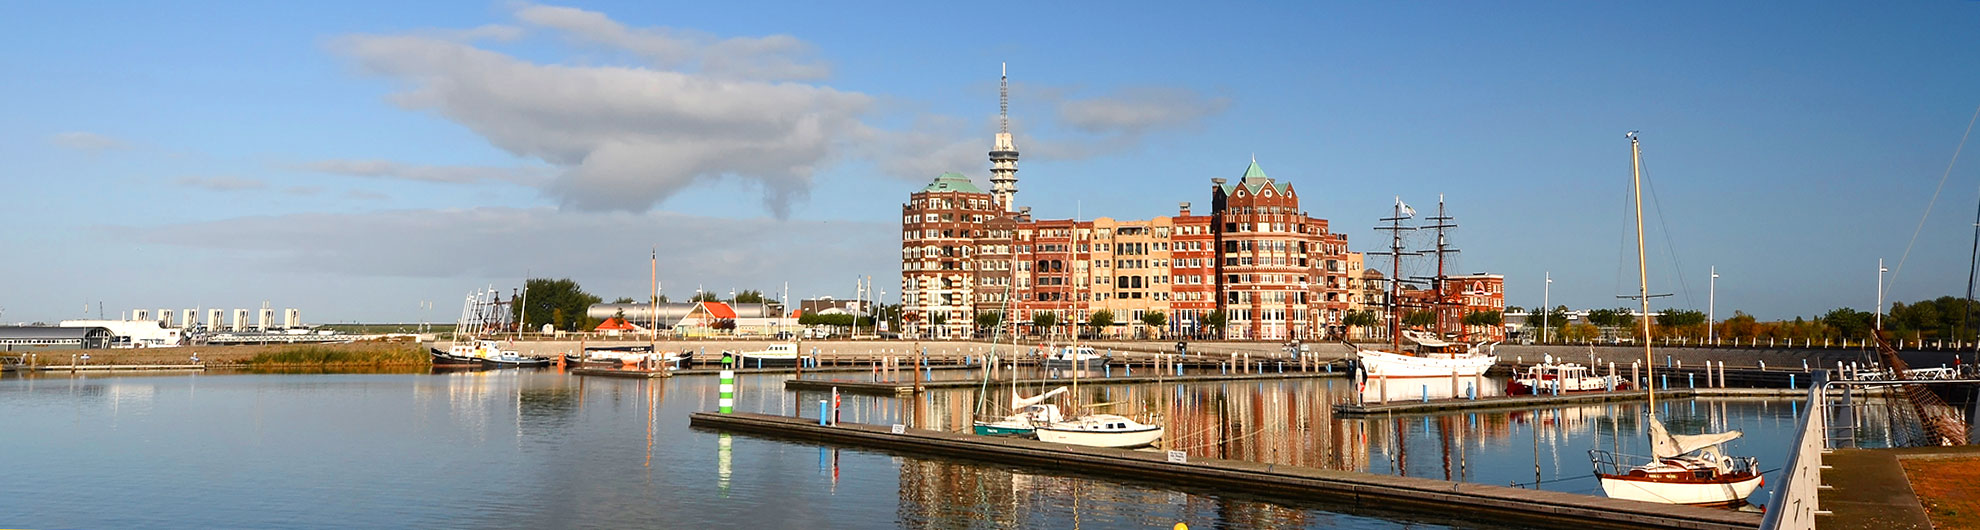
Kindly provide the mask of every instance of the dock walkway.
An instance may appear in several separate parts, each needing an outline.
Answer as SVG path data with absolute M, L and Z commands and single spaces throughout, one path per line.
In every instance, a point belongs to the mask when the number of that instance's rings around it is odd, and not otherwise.
M 1605 528 L 1706 529 L 1749 529 L 1759 526 L 1760 514 L 1638 502 L 1558 492 L 1197 457 L 1172 458 L 1166 453 L 1074 446 L 1021 439 L 988 437 L 923 430 L 859 424 L 818 425 L 816 420 L 744 413 L 724 414 L 701 412 L 690 415 L 690 427 L 883 449 L 944 458 L 964 458 L 1006 465 L 1029 466 L 1059 472 L 1083 472 L 1168 484 L 1188 488 L 1219 488 L 1383 511 L 1408 510 L 1530 527 L 1588 529 Z
M 1210 374 L 1156 377 L 1152 376 L 1118 377 L 1081 377 L 1080 382 L 1092 384 L 1181 383 L 1215 381 L 1270 381 L 1300 378 L 1345 377 L 1345 372 L 1289 372 L 1260 374 Z M 785 382 L 785 389 L 789 391 L 828 391 L 835 388 L 842 393 L 862 395 L 889 396 L 912 395 L 917 387 L 915 382 L 880 382 L 822 379 L 793 379 Z M 920 388 L 927 389 L 975 388 L 986 384 L 980 379 L 921 381 Z M 1071 385 L 1072 379 L 1068 377 L 1048 379 L 1026 379 L 1017 381 L 1018 385 Z M 1010 380 L 991 380 L 988 385 L 1006 387 L 1012 384 Z

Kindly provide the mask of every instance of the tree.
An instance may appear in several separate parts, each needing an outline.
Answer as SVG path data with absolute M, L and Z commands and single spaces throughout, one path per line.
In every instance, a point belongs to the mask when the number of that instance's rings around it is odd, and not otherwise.
M 692 297 L 691 296 L 690 302 L 720 302 L 719 296 L 712 292 L 699 292 Z
M 614 304 L 629 304 L 634 303 L 634 299 L 630 297 L 620 297 L 611 302 Z
M 1636 322 L 1636 318 L 1630 310 L 1626 308 L 1618 308 L 1615 312 L 1615 316 L 1613 320 L 1613 325 L 1620 328 L 1625 328 L 1634 326 Z
M 1707 319 L 1706 314 L 1700 311 L 1692 310 L 1670 309 L 1659 313 L 1655 320 L 1656 325 L 1663 330 L 1662 335 L 1668 337 L 1677 337 L 1704 338 L 1706 334 L 1704 325 Z
M 576 330 L 589 328 L 591 323 L 585 312 L 590 306 L 601 302 L 600 298 L 587 293 L 574 281 L 567 278 L 554 280 L 543 278 L 532 278 L 525 282 L 525 295 L 520 303 L 512 305 L 511 316 L 523 322 L 524 329 L 538 329 L 544 324 L 548 323 L 561 330 Z
M 1850 308 L 1844 307 L 1831 310 L 1824 315 L 1820 320 L 1837 334 L 1836 338 L 1867 339 L 1875 318 L 1872 313 L 1859 311 Z
M 1106 327 L 1113 326 L 1115 322 L 1113 313 L 1109 310 L 1105 309 L 1101 309 L 1091 314 L 1087 323 L 1093 334 L 1098 335 L 1104 332 Z
M 1741 311 L 1736 310 L 1734 316 L 1719 324 L 1718 335 L 1738 339 L 1749 339 L 1757 337 L 1760 331 L 1760 327 L 1757 323 L 1755 318 Z
M 1486 327 L 1500 325 L 1502 322 L 1502 314 L 1498 311 L 1475 311 L 1465 315 L 1462 320 L 1463 324 L 1469 326 Z
M 1150 311 L 1145 313 L 1141 319 L 1142 323 L 1150 328 L 1156 336 L 1162 335 L 1167 321 L 1166 314 L 1161 311 Z
M 999 311 L 985 311 L 976 313 L 974 318 L 975 326 L 981 330 L 992 330 L 1000 326 L 1004 319 L 1004 314 Z
M 1618 318 L 1618 311 L 1610 309 L 1598 309 L 1589 311 L 1586 317 L 1586 321 L 1591 324 L 1601 327 L 1610 327 L 1617 326 Z
M 1350 311 L 1343 316 L 1343 324 L 1350 327 L 1361 327 L 1374 326 L 1379 324 L 1379 319 L 1373 311 L 1365 311 Z
M 737 293 L 732 301 L 733 303 L 744 304 L 756 304 L 761 303 L 776 304 L 776 300 L 767 298 L 760 290 L 745 290 Z
M 1436 316 L 1435 312 L 1426 310 L 1412 311 L 1405 314 L 1404 319 L 1404 324 L 1410 326 L 1427 326 L 1433 324 L 1436 320 Z
M 1058 323 L 1058 318 L 1057 313 L 1046 311 L 1034 313 L 1032 323 L 1036 332 L 1041 336 L 1047 336 Z
M 1225 337 L 1225 329 L 1228 324 L 1228 317 L 1224 311 L 1220 309 L 1215 309 L 1204 315 L 1201 319 L 1202 324 L 1215 330 L 1215 336 L 1220 339 Z

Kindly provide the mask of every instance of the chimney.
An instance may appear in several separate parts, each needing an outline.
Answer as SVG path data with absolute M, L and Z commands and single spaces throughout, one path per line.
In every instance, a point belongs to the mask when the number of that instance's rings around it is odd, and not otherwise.
M 1180 202 L 1180 216 L 1189 216 L 1191 203 L 1189 202 Z
M 1223 178 L 1212 178 L 1211 181 L 1214 186 L 1221 186 L 1226 185 L 1227 179 Z

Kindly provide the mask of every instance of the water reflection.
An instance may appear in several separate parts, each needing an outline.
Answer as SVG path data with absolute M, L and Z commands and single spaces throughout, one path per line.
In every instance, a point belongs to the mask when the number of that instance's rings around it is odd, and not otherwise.
M 1359 390 L 1346 378 L 1165 384 L 1085 384 L 1060 403 L 1064 408 L 1082 402 L 1097 410 L 1162 422 L 1170 434 L 1157 448 L 1184 451 L 1194 456 L 1524 487 L 1600 495 L 1586 451 L 1600 449 L 1636 454 L 1648 453 L 1644 402 L 1631 402 L 1368 417 L 1340 417 L 1332 413 L 1336 404 L 1353 403 Z M 1800 405 L 1794 400 L 1691 399 L 1658 401 L 1658 414 L 1674 433 L 1741 430 L 1746 436 L 1730 445 L 1730 454 L 1759 456 L 1763 470 L 1784 464 Z M 842 413 L 849 422 L 897 424 L 964 433 L 980 409 L 987 415 L 1003 414 L 1013 389 L 992 385 L 982 388 L 934 390 L 912 398 L 845 397 Z M 1858 407 L 1864 428 L 1855 433 L 1859 444 L 1884 447 L 1890 443 L 1887 416 L 1882 407 Z M 1032 396 L 1059 385 L 1029 385 L 1015 393 Z M 810 403 L 825 396 L 805 391 L 798 397 Z M 1503 380 L 1487 379 L 1484 387 L 1503 388 Z M 1754 498 L 1764 500 L 1771 489 L 1763 488 Z

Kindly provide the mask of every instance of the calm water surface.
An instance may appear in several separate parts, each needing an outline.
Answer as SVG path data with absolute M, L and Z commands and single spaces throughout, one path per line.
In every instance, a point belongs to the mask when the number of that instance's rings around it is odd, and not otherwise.
M 1166 528 L 1180 521 L 1197 528 L 1490 528 L 1433 514 L 1374 513 L 1309 501 L 1056 475 L 1039 470 L 790 443 L 687 429 L 687 413 L 715 408 L 716 380 L 708 375 L 649 381 L 571 377 L 554 371 L 497 371 L 442 374 L 282 374 L 18 377 L 0 378 L 0 448 L 10 480 L 0 481 L 0 527 L 375 528 L 379 527 L 698 528 L 1042 527 L 1049 528 Z M 1080 386 L 1081 401 L 1124 414 L 1167 418 L 1172 446 L 1194 455 L 1533 487 L 1552 490 L 1597 493 L 1585 450 L 1620 443 L 1625 451 L 1641 446 L 1641 403 L 1365 419 L 1334 419 L 1330 407 L 1353 396 L 1345 379 L 1261 382 Z M 1665 415 L 1674 431 L 1737 427 L 1748 434 L 1731 452 L 1759 456 L 1765 470 L 1782 464 L 1797 407 L 1788 401 L 1676 401 Z M 956 389 L 909 399 L 845 397 L 844 420 L 962 430 L 977 409 L 978 389 Z M 816 417 L 819 394 L 782 392 L 783 376 L 740 376 L 738 410 Z M 991 387 L 987 403 L 1008 402 L 1010 388 Z

